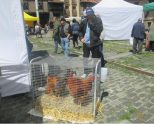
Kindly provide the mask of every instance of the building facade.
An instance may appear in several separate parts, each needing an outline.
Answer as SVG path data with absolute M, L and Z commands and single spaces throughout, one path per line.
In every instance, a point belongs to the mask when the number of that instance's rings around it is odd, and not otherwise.
M 58 16 L 58 17 L 62 16 L 67 17 L 74 17 L 78 16 L 78 17 L 82 15 L 83 14 L 83 10 L 87 7 L 91 7 L 95 5 L 101 1 L 102 0 L 38 0 L 38 7 L 40 19 L 40 23 L 43 25 L 47 23 L 48 21 L 52 19 L 53 16 Z M 35 0 L 23 0 L 23 7 L 24 11 L 29 13 L 30 14 L 36 16 L 36 13 Z M 154 0 L 125 0 L 128 2 L 139 5 L 142 5 L 149 2 L 154 2 Z M 148 12 L 150 13 L 145 13 L 146 18 L 149 18 L 154 17 L 154 12 Z
M 38 7 L 40 19 L 40 23 L 43 25 L 48 22 L 48 21 L 52 19 L 53 16 L 58 16 L 58 17 L 62 16 L 67 17 L 74 17 L 78 16 L 78 17 L 82 15 L 83 14 L 83 10 L 87 7 L 91 7 L 97 4 L 97 3 L 102 0 L 38 0 Z M 24 11 L 32 15 L 36 16 L 36 13 L 35 0 L 23 0 L 23 7 Z

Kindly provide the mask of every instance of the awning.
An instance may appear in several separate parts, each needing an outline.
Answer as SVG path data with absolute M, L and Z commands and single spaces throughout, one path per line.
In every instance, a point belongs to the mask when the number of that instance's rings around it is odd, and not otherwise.
M 40 20 L 38 18 L 30 15 L 24 12 L 24 21 L 27 21 L 25 22 L 30 21 L 35 21 Z
M 97 3 L 98 3 L 97 0 L 81 0 L 81 3 L 84 2 Z
M 150 11 L 154 10 L 154 2 L 151 3 L 145 4 L 144 3 L 143 10 L 146 11 Z

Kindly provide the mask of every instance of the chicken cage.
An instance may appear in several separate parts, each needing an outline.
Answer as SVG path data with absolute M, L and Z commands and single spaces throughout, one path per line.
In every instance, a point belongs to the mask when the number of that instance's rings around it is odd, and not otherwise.
M 95 59 L 89 58 L 91 59 L 77 57 L 72 58 L 54 57 L 49 57 L 36 62 L 31 63 L 31 89 L 33 101 L 33 110 L 39 112 L 42 117 L 56 121 L 63 121 L 79 123 L 85 123 L 94 122 L 97 113 L 98 101 L 100 97 L 101 93 L 100 86 L 100 72 L 101 66 L 100 61 L 99 59 Z

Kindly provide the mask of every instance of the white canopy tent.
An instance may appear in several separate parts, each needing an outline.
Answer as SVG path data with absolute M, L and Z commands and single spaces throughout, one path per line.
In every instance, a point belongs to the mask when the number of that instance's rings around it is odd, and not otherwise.
M 0 0 L 0 10 L 0 28 L 1 26 L 0 35 L 0 65 L 1 69 L 0 82 L 0 92 L 2 96 L 2 97 L 7 96 L 8 96 L 20 93 L 24 93 L 30 91 L 30 77 L 28 65 L 29 64 L 28 57 L 26 42 L 25 37 L 24 25 L 23 16 L 23 12 L 21 8 L 21 0 Z
M 131 31 L 134 24 L 140 18 L 142 18 L 143 14 L 143 7 L 141 6 L 132 4 L 127 2 L 123 0 L 102 0 L 102 1 L 93 7 L 95 14 L 100 16 L 103 22 L 104 30 L 104 39 L 107 40 L 126 40 L 131 38 Z

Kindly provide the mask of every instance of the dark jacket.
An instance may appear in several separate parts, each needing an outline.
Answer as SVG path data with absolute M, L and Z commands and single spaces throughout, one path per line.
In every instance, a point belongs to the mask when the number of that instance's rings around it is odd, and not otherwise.
M 73 23 L 71 27 L 72 33 L 75 31 L 76 32 L 78 32 L 80 27 L 78 23 L 76 22 L 74 23 Z
M 54 22 L 53 25 L 53 37 L 55 37 L 59 36 L 59 32 L 60 22 L 58 20 Z
M 64 27 L 63 26 L 64 33 L 67 38 L 68 34 L 71 34 L 71 30 L 69 29 L 71 29 L 69 24 L 65 22 Z M 62 25 L 61 27 L 60 25 L 59 29 L 60 37 L 61 35 Z
M 84 19 L 81 23 L 80 26 L 80 30 L 79 37 L 82 38 L 83 38 L 86 32 L 87 24 L 88 23 L 90 29 L 90 47 L 98 46 L 98 45 L 102 44 L 101 39 L 100 41 L 100 36 L 103 29 L 103 26 L 101 18 L 100 18 L 96 16 L 95 16 L 91 24 L 89 24 L 87 20 L 88 19 Z
M 136 22 L 133 27 L 131 36 L 135 38 L 137 38 L 143 40 L 145 35 L 145 28 L 143 23 L 141 22 Z

